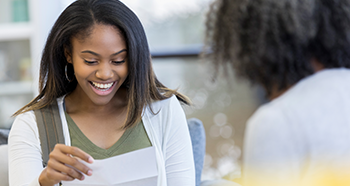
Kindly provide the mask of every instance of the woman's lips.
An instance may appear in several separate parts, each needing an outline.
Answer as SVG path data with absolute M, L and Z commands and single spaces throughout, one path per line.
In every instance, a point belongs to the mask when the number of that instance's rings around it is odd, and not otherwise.
M 116 84 L 118 83 L 114 82 L 106 83 L 101 83 L 91 82 L 90 80 L 90 85 L 95 93 L 98 95 L 103 96 L 110 94 L 113 90 Z

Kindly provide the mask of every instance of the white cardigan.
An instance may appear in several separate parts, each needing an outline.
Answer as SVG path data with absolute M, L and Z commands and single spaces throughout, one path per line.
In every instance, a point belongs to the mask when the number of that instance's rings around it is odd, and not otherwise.
M 156 115 L 153 114 L 148 107 L 145 108 L 142 117 L 143 123 L 150 140 L 156 151 L 158 170 L 158 186 L 195 186 L 195 173 L 191 141 L 184 112 L 179 102 L 174 95 L 170 98 L 162 101 L 153 102 L 151 106 Z M 9 138 L 9 178 L 10 186 L 22 186 L 26 185 L 35 186 L 40 186 L 38 178 L 43 169 L 42 162 L 41 149 L 39 135 L 35 116 L 33 111 L 29 111 L 16 117 L 11 130 Z M 64 112 L 63 104 L 64 96 L 57 99 L 66 145 L 70 146 L 70 136 Z

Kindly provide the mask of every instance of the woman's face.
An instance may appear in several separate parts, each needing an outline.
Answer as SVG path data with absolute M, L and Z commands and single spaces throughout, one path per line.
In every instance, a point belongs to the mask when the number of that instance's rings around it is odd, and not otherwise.
M 67 60 L 68 62 L 73 64 L 74 72 L 78 83 L 74 92 L 78 93 L 81 98 L 89 98 L 95 105 L 105 105 L 109 103 L 125 80 L 128 74 L 127 48 L 123 37 L 121 35 L 120 31 L 115 27 L 109 25 L 99 24 L 95 24 L 90 35 L 82 40 L 76 37 L 71 38 L 72 50 L 71 55 L 66 54 Z

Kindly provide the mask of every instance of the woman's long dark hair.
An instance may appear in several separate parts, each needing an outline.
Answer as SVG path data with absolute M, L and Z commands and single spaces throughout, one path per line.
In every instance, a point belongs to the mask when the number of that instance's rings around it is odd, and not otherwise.
M 169 89 L 159 82 L 153 71 L 151 61 L 151 57 L 145 33 L 142 25 L 136 15 L 127 7 L 121 2 L 117 0 L 77 0 L 64 10 L 55 23 L 48 37 L 42 56 L 40 69 L 39 88 L 40 92 L 38 96 L 14 114 L 15 115 L 28 111 L 42 108 L 50 104 L 58 98 L 71 92 L 76 88 L 78 82 L 74 79 L 71 83 L 65 78 L 65 66 L 67 62 L 65 55 L 65 49 L 71 52 L 72 48 L 71 43 L 71 38 L 79 36 L 79 39 L 88 37 L 94 24 L 103 24 L 115 26 L 120 30 L 126 42 L 128 52 L 128 69 L 129 73 L 128 77 L 124 83 L 128 88 L 128 113 L 126 122 L 124 126 L 127 129 L 141 119 L 143 108 L 154 100 L 163 100 L 168 98 L 175 94 L 180 101 L 186 104 L 190 104 L 188 98 L 174 90 Z

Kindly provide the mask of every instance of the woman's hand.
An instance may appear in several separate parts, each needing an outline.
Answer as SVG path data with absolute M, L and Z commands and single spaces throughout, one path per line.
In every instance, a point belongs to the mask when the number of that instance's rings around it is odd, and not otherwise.
M 84 180 L 84 174 L 91 176 L 93 171 L 88 167 L 78 160 L 78 158 L 89 163 L 93 163 L 93 158 L 88 154 L 76 147 L 67 146 L 62 144 L 56 144 L 55 148 L 50 154 L 48 163 L 46 168 L 44 169 L 39 177 L 39 182 L 41 186 L 52 186 L 62 181 L 71 181 L 75 179 Z

